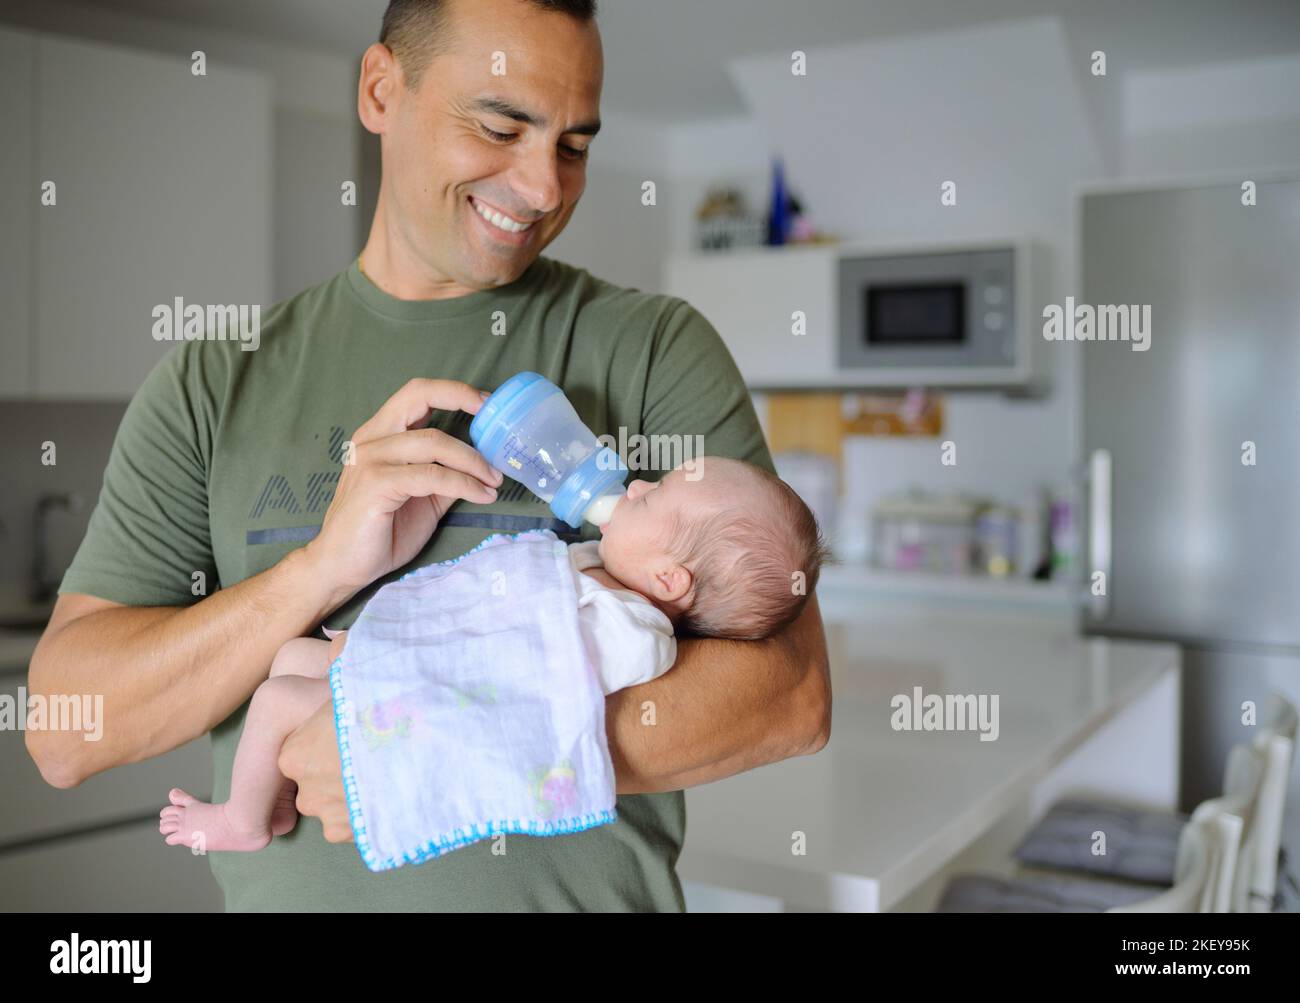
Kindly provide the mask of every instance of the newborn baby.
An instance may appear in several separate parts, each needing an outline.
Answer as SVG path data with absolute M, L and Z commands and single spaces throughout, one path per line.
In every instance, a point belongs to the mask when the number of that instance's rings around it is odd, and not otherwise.
M 580 634 L 605 693 L 648 682 L 672 667 L 676 657 L 675 633 L 746 640 L 767 638 L 799 616 L 827 554 L 811 511 L 785 483 L 757 467 L 727 458 L 702 457 L 691 467 L 679 467 L 657 482 L 633 481 L 601 530 L 603 539 L 571 545 L 567 551 L 575 578 Z M 253 695 L 234 762 L 230 800 L 223 804 L 205 804 L 179 788 L 170 791 L 170 804 L 160 812 L 160 830 L 167 844 L 222 851 L 256 851 L 295 827 L 295 786 L 280 774 L 277 763 L 283 740 L 331 698 L 328 671 L 347 644 L 346 630 L 327 641 L 303 637 L 287 641 L 277 654 L 267 679 Z

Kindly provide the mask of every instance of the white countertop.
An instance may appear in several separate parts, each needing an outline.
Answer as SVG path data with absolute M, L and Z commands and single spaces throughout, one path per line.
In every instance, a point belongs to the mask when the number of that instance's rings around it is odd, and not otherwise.
M 683 879 L 775 897 L 801 909 L 887 910 L 1016 804 L 1039 779 L 1116 713 L 1180 664 L 1174 644 L 1079 638 L 1069 617 L 1030 616 L 896 601 L 860 604 L 849 619 L 827 619 L 834 701 L 832 738 L 822 753 L 778 763 L 687 792 L 687 833 L 678 871 Z M 891 698 L 918 687 L 926 694 L 998 694 L 1000 734 L 996 741 L 980 742 L 978 732 L 896 731 L 891 728 Z M 806 855 L 791 853 L 795 833 L 805 834 Z

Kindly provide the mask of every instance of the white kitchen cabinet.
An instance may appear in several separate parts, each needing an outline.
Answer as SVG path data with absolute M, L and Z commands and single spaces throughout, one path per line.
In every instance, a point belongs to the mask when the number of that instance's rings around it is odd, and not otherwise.
M 32 96 L 36 42 L 33 34 L 0 29 L 0 118 L 6 139 L 0 145 L 0 305 L 0 398 L 24 397 L 32 381 L 32 249 L 34 216 L 39 194 L 34 181 L 32 147 L 34 124 Z
M 730 252 L 678 254 L 667 258 L 664 268 L 665 293 L 685 299 L 712 323 L 727 346 L 747 384 L 756 387 L 818 386 L 833 385 L 837 344 L 835 328 L 835 246 L 752 248 Z M 794 334 L 795 312 L 805 317 L 805 334 Z
M 36 176 L 27 183 L 33 215 L 31 238 L 0 236 L 8 256 L 17 242 L 34 261 L 34 276 L 15 289 L 33 289 L 32 316 L 28 321 L 31 373 L 20 392 L 6 382 L 3 393 L 37 399 L 128 399 L 170 344 L 153 339 L 153 307 L 182 298 L 186 304 L 268 304 L 271 286 L 272 85 L 265 75 L 208 61 L 206 76 L 192 76 L 189 51 L 167 56 L 41 34 L 35 37 L 35 95 L 28 85 L 20 93 L 35 108 L 34 147 L 26 143 Z M 57 206 L 40 206 L 39 189 L 44 180 L 56 183 Z M 213 344 L 213 350 L 240 350 L 236 344 Z M 17 327 L 5 339 L 20 341 Z

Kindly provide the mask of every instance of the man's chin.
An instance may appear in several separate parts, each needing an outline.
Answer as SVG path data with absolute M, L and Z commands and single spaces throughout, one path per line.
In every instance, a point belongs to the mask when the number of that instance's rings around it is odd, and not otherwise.
M 532 263 L 533 258 L 524 259 L 513 255 L 504 255 L 499 257 L 495 255 L 479 264 L 472 276 L 474 280 L 473 287 L 482 290 L 488 290 L 502 287 L 517 281 Z

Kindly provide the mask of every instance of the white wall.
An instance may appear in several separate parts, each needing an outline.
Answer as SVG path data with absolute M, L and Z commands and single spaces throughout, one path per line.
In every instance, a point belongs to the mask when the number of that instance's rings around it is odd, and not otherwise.
M 738 143 L 736 128 L 718 130 L 720 142 L 737 148 L 778 150 L 785 159 L 788 184 L 800 195 L 819 228 L 853 240 L 945 240 L 1001 234 L 1030 236 L 1045 252 L 1044 282 L 1034 293 L 1035 313 L 1072 291 L 1072 191 L 1079 182 L 1104 173 L 1063 30 L 1056 18 L 1036 18 L 979 27 L 807 50 L 807 77 L 792 76 L 789 52 L 734 62 L 733 77 L 755 111 L 754 135 L 748 144 Z M 876 498 L 915 486 L 932 490 L 965 491 L 1016 501 L 1037 485 L 1063 489 L 1071 482 L 1077 453 L 1076 357 L 1068 350 L 1047 352 L 1053 383 L 1051 394 L 1039 400 L 1018 400 L 987 392 L 949 393 L 944 438 L 957 442 L 957 467 L 943 468 L 935 441 L 852 439 L 846 449 L 846 506 L 854 527 L 864 529 L 866 511 Z M 745 180 L 760 210 L 765 208 L 766 168 Z M 944 180 L 957 183 L 957 206 L 943 207 L 939 193 Z M 708 134 L 694 129 L 688 145 L 694 154 L 708 144 Z
M 272 294 L 277 301 L 340 270 L 358 251 L 370 220 L 361 221 L 362 208 L 341 206 L 341 182 L 358 179 L 360 133 L 355 114 L 356 71 L 353 59 L 270 42 L 251 33 L 243 34 L 57 0 L 10 0 L 0 11 L 0 21 L 44 31 L 162 52 L 188 59 L 193 50 L 204 50 L 208 60 L 265 71 L 272 77 L 276 120 L 273 154 L 278 185 L 273 207 L 274 240 Z
M 1091 74 L 1091 50 L 1107 39 L 1084 19 L 1035 18 L 807 50 L 807 77 L 792 76 L 788 51 L 733 62 L 731 75 L 754 112 L 747 117 L 679 126 L 670 132 L 667 168 L 674 178 L 669 237 L 675 250 L 692 246 L 694 208 L 711 185 L 726 180 L 746 194 L 754 211 L 766 212 L 771 155 L 784 156 L 787 183 L 801 198 L 819 228 L 852 240 L 945 239 L 1000 233 L 1027 234 L 1047 253 L 1044 281 L 1033 298 L 1040 307 L 1076 293 L 1074 202 L 1078 188 L 1094 182 L 1300 167 L 1300 61 L 1289 56 L 1146 71 L 1113 59 L 1104 78 Z M 957 468 L 941 467 L 933 440 L 853 439 L 846 445 L 846 505 L 851 522 L 846 542 L 862 547 L 866 511 L 876 498 L 914 486 L 986 494 L 1016 502 L 1037 485 L 1068 491 L 1080 468 L 1081 391 L 1076 345 L 1045 343 L 1053 376 L 1053 391 L 1042 400 L 1019 400 L 992 393 L 949 393 L 945 436 L 958 442 Z M 947 179 L 958 184 L 958 205 L 942 207 L 938 188 Z
M 1192 173 L 1240 172 L 1245 179 L 1249 173 L 1300 168 L 1300 55 L 1227 63 L 1214 63 L 1163 71 L 1132 73 L 1124 79 L 1122 96 L 1123 172 L 1126 177 L 1183 176 Z

